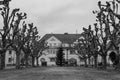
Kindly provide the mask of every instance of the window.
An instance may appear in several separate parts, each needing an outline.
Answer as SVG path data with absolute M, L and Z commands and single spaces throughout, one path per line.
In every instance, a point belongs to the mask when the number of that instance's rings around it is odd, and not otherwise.
M 56 46 L 56 43 L 54 43 L 54 46 Z
M 53 54 L 54 49 L 53 51 L 53 49 L 49 49 L 47 50 L 48 54 Z
M 13 54 L 12 53 L 11 49 L 10 51 L 9 49 L 9 55 Z
M 41 62 L 45 62 L 46 61 L 45 58 L 41 58 L 40 60 Z
M 12 58 L 8 58 L 8 62 L 12 62 Z
M 49 43 L 50 48 L 52 45 L 52 43 Z
M 54 48 L 53 53 L 54 54 L 56 54 L 56 50 Z
M 55 62 L 56 58 L 55 60 L 55 57 L 51 57 L 53 58 L 50 58 L 50 62 Z

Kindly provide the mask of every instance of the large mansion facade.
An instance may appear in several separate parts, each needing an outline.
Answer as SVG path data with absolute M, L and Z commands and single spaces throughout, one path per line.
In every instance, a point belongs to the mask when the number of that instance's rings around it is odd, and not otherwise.
M 80 34 L 70 34 L 66 33 L 64 34 L 47 34 L 40 39 L 41 42 L 44 42 L 44 45 L 47 47 L 42 51 L 42 55 L 41 55 L 38 60 L 38 64 L 41 66 L 56 66 L 56 54 L 57 54 L 60 47 L 62 47 L 64 55 L 64 58 L 66 62 L 69 62 L 66 64 L 70 64 L 68 63 L 74 61 L 76 64 L 77 65 L 79 66 L 84 64 L 84 59 L 81 59 L 81 55 L 78 52 L 76 48 L 75 50 L 75 45 L 77 44 L 78 40 L 82 38 L 82 35 Z M 6 51 L 5 60 L 5 67 L 10 67 L 8 66 L 12 67 L 11 66 L 15 67 L 16 61 L 16 53 L 11 47 Z M 115 52 L 116 54 L 118 53 L 115 49 L 111 49 L 108 51 L 107 58 L 107 62 L 108 64 L 112 64 L 111 60 L 110 60 L 109 56 L 111 52 Z M 102 58 L 99 54 L 98 56 L 98 60 L 96 61 L 101 62 L 102 62 Z M 21 56 L 20 54 L 21 59 L 24 58 L 24 53 L 25 52 L 21 51 Z M 91 64 L 94 64 L 93 60 L 95 59 L 92 56 L 91 58 Z M 31 56 L 29 59 L 29 63 L 30 65 L 32 61 L 31 60 Z M 35 66 L 37 63 L 37 61 L 35 61 Z M 119 46 L 119 52 L 120 50 L 120 44 Z M 88 61 L 87 62 L 88 64 Z
M 75 42 L 79 39 L 81 35 L 79 34 L 70 34 L 66 33 L 64 34 L 47 34 L 44 36 L 43 37 L 41 40 L 44 40 L 46 44 L 47 47 L 48 45 L 48 48 L 43 51 L 43 55 L 39 58 L 39 65 L 42 65 L 43 62 L 46 62 L 46 65 L 51 66 L 55 66 L 56 64 L 56 55 L 60 46 L 61 47 L 63 48 L 64 57 L 67 62 L 68 60 L 68 62 L 73 60 L 76 61 L 77 66 L 78 65 L 80 65 L 80 60 L 78 55 L 77 54 L 75 49 L 74 48 Z

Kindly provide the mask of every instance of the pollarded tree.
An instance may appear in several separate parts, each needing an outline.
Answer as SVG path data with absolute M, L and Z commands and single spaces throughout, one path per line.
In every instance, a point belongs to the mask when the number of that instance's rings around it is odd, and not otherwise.
M 82 38 L 78 40 L 78 44 L 79 42 L 78 46 L 78 50 L 81 56 L 84 57 L 85 65 L 87 65 L 87 59 L 90 66 L 91 58 L 93 51 L 91 48 L 92 44 L 91 42 L 93 37 L 93 32 L 91 28 L 91 26 L 90 24 L 88 30 L 87 28 L 83 28 L 83 31 L 85 32 L 81 33 L 82 37 L 81 35 Z
M 93 38 L 94 34 L 93 36 L 93 30 L 91 29 L 91 25 L 89 25 L 88 29 L 84 28 L 83 27 L 84 33 L 84 39 L 85 43 L 84 43 L 86 51 L 87 51 L 88 60 L 89 66 L 91 61 L 90 59 L 92 56 L 93 52 L 92 45 L 93 47 L 92 40 L 93 42 Z
M 81 60 L 84 60 L 85 66 L 86 68 L 88 66 L 87 61 L 88 56 L 87 51 L 85 48 L 85 44 L 84 39 L 79 39 L 79 43 L 74 47 L 77 49 L 78 54 L 77 54 Z
M 88 48 L 89 44 L 88 46 L 88 29 L 84 28 L 82 29 L 85 31 L 81 33 L 81 36 L 78 41 L 75 47 L 77 49 L 79 58 L 83 60 L 84 60 L 85 66 L 86 68 L 88 66 L 87 61 L 89 53 L 90 54 L 88 50 L 89 46 Z
M 29 62 L 29 58 L 31 53 L 31 49 L 30 45 L 31 45 L 30 41 L 26 41 L 26 42 L 22 48 L 21 50 L 24 52 L 24 59 L 23 57 L 24 61 L 23 63 L 25 63 L 25 65 L 27 68 L 29 64 L 28 60 Z
M 33 23 L 27 25 L 30 27 L 28 29 L 27 27 L 26 36 L 23 37 L 28 41 L 25 41 L 24 45 L 22 47 L 23 53 L 24 51 L 24 56 L 26 67 L 28 66 L 28 60 L 30 56 L 30 55 L 32 52 L 31 48 L 32 42 L 32 36 L 33 38 L 32 34 L 35 32 L 35 28 L 37 28 L 33 26 Z
M 31 26 L 33 30 L 31 34 L 31 46 L 30 44 L 31 51 L 30 55 L 32 58 L 32 65 L 34 68 L 35 64 L 34 66 L 35 62 L 35 58 L 38 54 L 39 53 L 38 44 L 39 35 L 38 34 L 37 27 L 33 27 L 35 26 L 33 24 L 29 24 L 29 26 Z
M 119 46 L 118 46 L 120 38 L 119 35 L 120 37 L 119 32 L 120 34 L 120 13 L 118 13 L 119 11 L 119 6 L 118 8 L 120 1 L 116 0 L 114 0 L 110 2 L 106 2 L 107 8 L 106 6 L 106 11 L 108 14 L 108 19 L 109 23 L 105 23 L 108 24 L 110 28 L 114 28 L 110 31 L 111 30 L 108 31 L 109 33 L 110 38 L 109 36 L 110 39 L 110 42 L 112 46 L 116 49 L 117 53 L 119 53 Z M 114 65 L 114 62 L 117 67 L 120 67 L 119 64 L 120 66 L 120 60 L 119 62 L 120 56 L 119 54 L 116 54 L 116 57 L 114 61 L 113 62 Z
M 29 41 L 29 36 L 26 36 L 26 33 L 27 27 L 25 23 L 23 23 L 21 30 L 19 24 L 18 26 L 15 30 L 13 27 L 13 36 L 14 34 L 13 38 L 14 44 L 12 46 L 13 48 L 16 52 L 16 68 L 19 69 L 20 67 L 20 59 L 21 51 L 26 42 Z M 17 31 L 19 32 L 16 32 Z M 15 34 L 17 35 L 14 35 Z
M 39 57 L 41 57 L 44 53 L 43 52 L 47 47 L 45 41 L 44 40 L 42 41 L 37 41 L 35 42 L 39 44 L 36 44 L 36 48 L 35 46 L 34 50 L 37 55 L 36 56 L 37 66 L 39 66 L 38 61 Z
M 35 65 L 35 60 L 36 58 L 37 66 L 39 66 L 38 61 L 39 57 L 41 57 L 43 53 L 43 50 L 45 50 L 47 46 L 46 45 L 45 40 L 40 40 L 40 35 L 39 37 L 37 29 L 36 27 L 32 35 L 31 42 L 32 42 L 31 47 L 32 53 L 31 51 L 32 63 L 33 68 Z
M 32 64 L 34 67 L 34 60 L 36 59 L 37 66 L 39 66 L 39 62 L 38 64 L 39 60 L 38 62 L 39 56 L 40 58 L 43 54 L 43 50 L 45 49 L 45 42 L 43 41 L 36 40 L 32 42 L 32 51 L 31 56 L 33 57 Z
M 38 58 L 42 55 L 41 51 L 44 46 L 44 45 L 43 41 L 42 43 L 39 42 L 39 38 L 40 38 L 38 34 L 37 28 L 36 26 L 35 28 L 33 24 L 29 24 L 30 28 L 31 26 L 32 32 L 30 36 L 31 36 L 30 43 L 29 47 L 30 46 L 29 48 L 31 49 L 31 53 L 29 54 L 32 58 L 32 64 L 33 68 L 35 65 L 34 66 L 35 62 L 35 58 L 36 58 L 37 64 L 37 66 L 39 66 L 38 63 Z
M 96 38 L 99 48 L 100 46 L 100 55 L 102 56 L 104 65 L 104 68 L 106 68 L 107 64 L 107 58 L 106 60 L 107 52 L 110 50 L 111 46 L 114 46 L 115 49 L 118 50 L 118 46 L 116 42 L 118 42 L 115 40 L 118 40 L 116 34 L 119 30 L 119 25 L 118 27 L 119 19 L 119 15 L 117 14 L 118 4 L 116 4 L 116 2 L 114 0 L 110 2 L 106 2 L 106 4 L 102 4 L 100 0 L 98 3 L 99 10 L 94 12 L 95 13 L 97 13 L 97 17 L 96 15 L 97 21 L 99 25 L 95 25 L 96 30 L 97 28 L 96 34 L 97 32 L 96 37 Z M 107 44 L 109 43 L 110 45 Z M 117 19 L 118 17 L 118 21 Z
M 1 55 L 0 53 L 1 57 L 1 67 L 0 68 L 3 69 L 4 69 L 5 65 L 5 53 L 8 47 L 12 45 L 13 43 L 11 39 L 10 40 L 11 36 L 11 32 L 10 34 L 12 27 L 14 26 L 13 23 L 14 25 L 15 16 L 19 10 L 20 9 L 13 9 L 11 13 L 10 14 L 10 9 L 9 4 L 11 0 L 2 0 L 4 1 L 0 1 L 0 5 L 2 5 L 0 9 L 1 14 L 3 19 L 3 29 L 0 30 L 1 40 L 2 38 L 1 43 L 1 51 L 0 49 Z
M 97 39 L 98 35 L 97 37 L 98 28 L 96 28 L 97 24 L 96 23 L 94 24 L 95 30 L 94 28 L 93 33 L 91 39 L 91 45 L 92 55 L 94 59 L 94 65 L 96 69 L 98 62 L 97 60 L 99 52 L 99 46 L 97 41 L 98 37 Z

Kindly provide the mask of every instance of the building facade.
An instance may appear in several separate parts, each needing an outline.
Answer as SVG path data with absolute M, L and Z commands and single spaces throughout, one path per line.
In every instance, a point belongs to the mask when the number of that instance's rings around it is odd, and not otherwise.
M 44 54 L 39 58 L 38 62 L 39 60 L 39 65 L 44 65 L 41 63 L 46 62 L 46 65 L 49 66 L 56 66 L 56 55 L 60 46 L 61 48 L 62 46 L 63 50 L 65 61 L 69 62 L 71 61 L 72 63 L 72 61 L 76 62 L 76 65 L 80 65 L 80 61 L 79 57 L 76 53 L 75 49 L 74 48 L 74 41 L 75 43 L 78 38 L 79 40 L 80 34 L 70 34 L 67 33 L 63 34 L 47 34 L 44 36 L 43 37 L 41 40 L 44 40 L 46 44 L 46 46 L 47 46 L 49 47 L 42 52 Z
M 15 68 L 16 64 L 16 52 L 17 51 L 13 50 L 10 46 L 7 51 L 5 53 L 5 68 L 7 69 L 11 68 Z M 21 62 L 21 60 L 24 59 L 24 53 L 21 49 L 20 60 L 20 64 Z
M 5 54 L 5 68 L 10 68 L 15 67 L 16 61 L 16 52 L 14 50 L 10 49 L 8 49 Z

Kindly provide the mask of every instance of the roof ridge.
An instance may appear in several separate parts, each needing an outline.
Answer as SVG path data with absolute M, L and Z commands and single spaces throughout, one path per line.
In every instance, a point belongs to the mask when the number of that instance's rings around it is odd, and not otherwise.
M 72 43 L 76 41 L 78 39 L 80 39 L 78 38 L 82 35 L 80 34 L 57 34 L 53 33 L 55 34 L 46 34 L 40 39 L 43 40 L 47 40 L 51 37 L 54 36 L 55 37 L 59 40 L 64 43 Z M 75 36 L 76 35 L 78 36 Z

